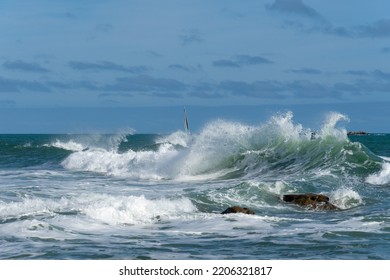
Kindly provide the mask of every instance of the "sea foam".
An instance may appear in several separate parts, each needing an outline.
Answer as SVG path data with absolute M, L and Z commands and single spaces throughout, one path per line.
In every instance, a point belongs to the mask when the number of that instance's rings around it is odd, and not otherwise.
M 109 224 L 143 224 L 154 223 L 161 219 L 176 219 L 184 215 L 196 212 L 196 208 L 188 198 L 169 198 L 149 199 L 143 196 L 116 196 L 105 194 L 91 194 L 87 195 L 80 195 L 77 197 L 71 197 L 56 199 L 25 198 L 18 202 L 0 202 L 0 220 L 6 221 L 12 219 L 19 219 L 24 220 L 27 218 L 31 220 L 35 217 L 42 217 L 53 218 L 57 216 L 82 215 L 88 218 L 103 222 Z
M 70 140 L 66 142 L 61 141 L 57 139 L 56 141 L 50 144 L 46 144 L 43 146 L 49 147 L 53 147 L 70 151 L 75 151 L 75 152 L 84 150 L 86 147 L 80 143 L 78 143 L 74 140 Z
M 370 175 L 366 178 L 366 182 L 373 185 L 389 185 L 390 183 L 390 162 L 383 162 L 382 165 L 382 170 L 377 173 Z

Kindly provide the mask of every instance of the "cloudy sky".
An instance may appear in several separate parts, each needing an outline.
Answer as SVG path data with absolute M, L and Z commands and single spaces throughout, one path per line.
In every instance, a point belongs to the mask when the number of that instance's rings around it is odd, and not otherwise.
M 174 114 L 167 114 L 176 108 L 189 107 L 192 117 L 206 121 L 204 110 L 212 105 L 213 117 L 228 116 L 242 120 L 255 118 L 256 108 L 261 108 L 258 121 L 275 111 L 289 109 L 303 122 L 319 117 L 314 113 L 337 110 L 350 115 L 350 127 L 380 132 L 390 132 L 390 2 L 386 0 L 359 1 L 353 0 L 336 1 L 306 0 L 152 0 L 86 0 L 80 1 L 58 0 L 0 0 L 0 132 L 42 132 L 93 129 L 119 128 L 128 125 L 142 132 L 154 129 L 148 116 L 156 117 L 150 107 L 163 106 L 161 118 L 175 118 Z M 161 131 L 172 129 L 176 124 L 171 120 L 162 125 Z M 132 118 L 127 125 L 125 118 Z

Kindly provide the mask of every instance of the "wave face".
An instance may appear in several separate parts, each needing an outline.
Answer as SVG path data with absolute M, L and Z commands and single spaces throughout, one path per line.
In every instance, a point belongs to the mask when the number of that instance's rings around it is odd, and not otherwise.
M 132 135 L 122 136 L 107 136 L 106 145 L 93 143 L 79 142 L 73 139 L 66 142 L 56 140 L 50 146 L 73 152 L 61 162 L 62 166 L 69 170 L 94 172 L 130 179 L 192 180 L 237 178 L 241 177 L 250 178 L 262 177 L 266 178 L 297 175 L 314 176 L 321 174 L 327 174 L 336 176 L 347 175 L 366 176 L 379 168 L 382 160 L 371 152 L 363 145 L 349 140 L 345 129 L 337 128 L 338 122 L 348 120 L 344 115 L 336 113 L 331 114 L 318 131 L 313 131 L 293 122 L 292 112 L 272 117 L 268 122 L 256 126 L 249 126 L 241 123 L 218 120 L 207 124 L 199 134 L 189 135 L 180 131 L 165 136 L 147 135 Z

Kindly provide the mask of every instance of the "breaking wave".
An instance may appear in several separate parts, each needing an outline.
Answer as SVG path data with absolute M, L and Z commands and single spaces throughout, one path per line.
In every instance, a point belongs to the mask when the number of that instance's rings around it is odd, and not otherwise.
M 147 224 L 155 222 L 158 219 L 176 219 L 186 214 L 195 212 L 197 210 L 188 198 L 172 198 L 148 199 L 143 196 L 116 196 L 105 194 L 89 194 L 77 197 L 63 198 L 59 200 L 36 198 L 25 198 L 19 202 L 0 202 L 0 222 L 5 223 L 11 220 L 31 220 L 35 217 L 48 216 L 46 217 L 64 216 L 81 215 L 104 223 L 113 225 L 118 224 Z
M 366 182 L 373 185 L 390 185 L 390 162 L 387 161 L 382 164 L 382 169 L 378 172 L 371 175 L 367 177 Z
M 151 136 L 145 135 L 143 139 L 134 139 L 135 135 L 118 136 L 111 146 L 78 143 L 73 139 L 65 143 L 59 141 L 54 143 L 56 146 L 69 149 L 73 151 L 62 163 L 64 169 L 94 172 L 115 176 L 135 179 L 168 180 L 194 180 L 245 177 L 275 177 L 302 174 L 317 176 L 323 174 L 338 176 L 345 174 L 361 176 L 367 176 L 378 170 L 381 159 L 372 154 L 366 147 L 359 143 L 352 142 L 348 139 L 346 130 L 337 126 L 342 121 L 348 121 L 347 117 L 339 113 L 331 113 L 317 132 L 294 122 L 292 112 L 273 116 L 266 122 L 257 126 L 248 125 L 237 122 L 218 120 L 208 123 L 198 134 L 190 135 L 181 131 L 164 136 Z M 126 140 L 126 148 L 120 148 Z M 144 143 L 141 148 L 138 143 Z

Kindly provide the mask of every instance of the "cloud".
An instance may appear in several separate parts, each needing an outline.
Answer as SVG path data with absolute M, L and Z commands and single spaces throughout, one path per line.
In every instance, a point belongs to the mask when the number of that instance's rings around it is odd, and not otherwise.
M 88 62 L 72 61 L 68 63 L 71 68 L 75 70 L 79 70 L 84 71 L 84 70 L 99 71 L 115 71 L 140 74 L 148 71 L 148 68 L 144 66 L 125 66 L 118 64 L 112 62 L 104 61 L 94 63 Z
M 95 82 L 86 80 L 74 81 L 70 81 L 66 82 L 62 81 L 48 80 L 40 82 L 36 81 L 32 81 L 17 79 L 12 79 L 0 77 L 0 93 L 23 93 L 27 92 L 48 93 L 54 92 L 58 91 L 62 93 L 67 90 L 69 91 L 82 89 L 84 90 L 99 91 L 103 88 L 100 86 Z
M 300 74 L 304 74 L 315 75 L 322 74 L 323 72 L 317 69 L 309 68 L 303 68 L 299 69 L 294 69 L 286 71 L 289 72 Z
M 0 106 L 3 107 L 10 107 L 16 105 L 16 102 L 13 100 L 7 99 L 3 99 L 5 100 L 0 100 Z
M 95 30 L 99 32 L 105 33 L 112 32 L 110 31 L 114 30 L 114 26 L 110 24 L 106 23 L 107 24 L 98 24 L 95 28 Z
M 364 25 L 356 27 L 354 29 L 357 37 L 368 37 L 375 38 L 386 37 L 390 37 L 390 19 L 381 19 L 369 25 Z
M 389 80 L 390 82 L 390 73 L 384 72 L 382 70 L 378 70 L 378 69 L 373 71 L 359 70 L 350 70 L 345 72 L 345 73 L 350 75 L 364 77 L 369 78 L 373 78 L 379 80 Z
M 200 83 L 192 88 L 191 95 L 200 98 L 227 98 L 232 96 L 271 100 L 281 100 L 291 98 L 297 99 L 314 100 L 325 99 L 342 100 L 349 96 L 361 95 L 361 89 L 364 88 L 367 92 L 378 91 L 383 91 L 388 83 L 372 83 L 359 81 L 355 83 L 340 83 L 328 85 L 307 80 L 297 80 L 281 82 L 276 80 L 261 80 L 250 82 L 226 80 L 219 83 Z
M 79 81 L 72 81 L 67 83 L 56 81 L 50 81 L 46 82 L 47 86 L 53 89 L 66 90 L 83 89 L 87 89 L 93 91 L 97 91 L 101 89 L 102 88 L 96 84 L 98 83 L 86 80 L 83 80 Z
M 76 15 L 71 12 L 65 12 L 67 13 L 63 14 L 63 17 L 70 20 L 74 20 L 77 19 Z
M 43 84 L 39 82 L 33 81 L 29 81 L 17 79 L 9 79 L 1 77 L 0 78 L 0 92 L 10 93 L 15 92 L 29 91 L 36 92 L 50 92 L 50 88 Z
M 247 66 L 263 64 L 268 64 L 273 63 L 273 62 L 263 57 L 259 56 L 242 55 L 239 55 L 235 56 L 231 59 L 224 59 L 213 61 L 213 66 L 218 67 L 225 67 L 238 68 L 243 66 Z
M 271 4 L 267 4 L 266 7 L 268 10 L 278 12 L 294 15 L 322 21 L 326 21 L 324 19 L 316 10 L 305 4 L 304 4 L 302 0 L 276 0 Z
M 122 97 L 134 96 L 134 94 L 143 94 L 155 97 L 169 97 L 176 98 L 191 97 L 203 99 L 238 97 L 246 97 L 258 99 L 277 100 L 292 98 L 319 99 L 331 98 L 336 99 L 341 98 L 344 94 L 354 90 L 354 88 L 338 85 L 338 88 L 317 83 L 307 80 L 301 80 L 285 82 L 281 82 L 276 80 L 260 80 L 249 82 L 234 80 L 224 80 L 220 82 L 196 82 L 192 84 L 185 84 L 173 79 L 159 78 L 143 75 L 133 77 L 127 77 L 119 78 L 113 83 L 99 88 L 98 91 L 103 92 L 99 97 Z
M 388 80 L 367 80 L 359 79 L 351 83 L 338 83 L 333 86 L 334 89 L 339 91 L 341 92 L 348 93 L 352 95 L 370 95 L 378 93 L 388 93 L 390 89 L 390 81 Z
M 187 30 L 183 30 L 182 33 L 182 34 L 179 35 L 179 40 L 181 41 L 182 45 L 188 45 L 194 43 L 200 43 L 204 41 L 199 30 L 195 29 L 191 29 Z
M 378 69 L 373 71 L 361 70 L 353 70 L 347 71 L 344 73 L 357 77 L 357 80 L 349 83 L 339 83 L 333 86 L 335 89 L 346 92 L 352 93 L 363 94 L 368 95 L 378 93 L 388 93 L 390 90 L 390 73 Z
M 223 91 L 218 90 L 218 86 L 214 83 L 208 82 L 199 82 L 197 83 L 191 87 L 191 91 L 189 95 L 200 98 L 204 99 L 217 98 L 225 98 L 228 96 L 222 92 Z
M 221 59 L 223 60 L 217 60 L 212 62 L 213 66 L 218 67 L 224 67 L 239 68 L 240 66 L 240 64 L 232 60 Z
M 37 63 L 32 63 L 26 62 L 19 60 L 15 60 L 17 61 L 7 61 L 3 63 L 3 67 L 8 70 L 13 70 L 29 72 L 42 73 L 46 73 L 50 71 Z
M 368 71 L 362 70 L 347 70 L 349 71 L 345 71 L 345 74 L 356 76 L 368 76 L 370 75 Z
M 285 84 L 285 88 L 293 93 L 295 97 L 302 98 L 309 98 L 313 99 L 314 98 L 318 99 L 325 98 L 340 98 L 342 93 L 330 87 L 319 83 L 315 83 L 307 80 L 296 80 L 298 81 L 289 82 Z
M 259 56 L 240 55 L 236 56 L 236 61 L 241 65 L 252 65 L 263 64 L 267 64 L 272 63 L 271 61 L 267 59 L 260 56 Z
M 155 78 L 150 76 L 144 75 L 134 77 L 130 77 L 118 78 L 115 83 L 103 87 L 103 90 L 107 91 L 122 92 L 148 93 L 153 95 L 172 96 L 179 97 L 188 87 L 188 86 L 178 81 L 173 79 L 161 78 Z
M 376 70 L 371 73 L 375 76 L 373 77 L 375 77 L 379 79 L 386 80 L 390 81 L 390 73 L 384 72 L 380 70 Z
M 282 92 L 284 88 L 280 82 L 274 81 L 255 81 L 251 83 L 244 82 L 240 81 L 228 81 L 230 80 L 221 82 L 218 86 L 218 89 L 226 93 L 237 96 L 243 96 L 261 98 L 267 98 L 278 99 L 287 97 Z
M 191 73 L 201 70 L 201 66 L 199 65 L 196 67 L 189 66 L 178 64 L 173 64 L 169 65 L 170 70 L 171 69 L 180 70 L 182 71 Z
M 390 47 L 385 47 L 381 49 L 381 52 L 384 53 L 390 53 Z
M 294 20 L 284 20 L 284 26 L 301 30 L 302 31 L 310 33 L 321 33 L 343 37 L 358 38 L 386 38 L 390 37 L 390 19 L 381 19 L 370 24 L 349 27 L 335 26 L 326 20 L 321 14 L 311 7 L 307 5 L 301 0 L 275 0 L 273 3 L 265 5 L 267 10 L 288 15 L 298 16 L 301 20 L 303 18 L 315 20 L 316 24 L 313 26 L 308 26 L 308 24 L 312 24 L 314 22 L 306 22 Z
M 288 20 L 284 21 L 284 27 L 293 28 L 300 30 L 307 33 L 319 33 L 349 38 L 386 38 L 390 37 L 390 19 L 382 19 L 370 24 L 357 26 L 347 27 L 339 26 L 335 26 L 329 23 L 324 23 L 319 25 L 313 26 L 309 26 L 300 22 Z M 382 50 L 383 52 L 390 51 L 390 48 L 383 48 Z

